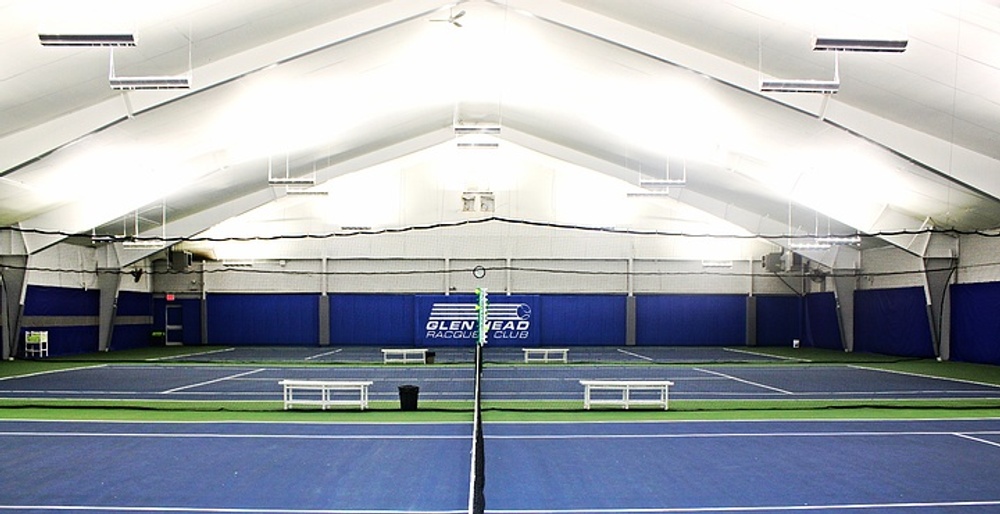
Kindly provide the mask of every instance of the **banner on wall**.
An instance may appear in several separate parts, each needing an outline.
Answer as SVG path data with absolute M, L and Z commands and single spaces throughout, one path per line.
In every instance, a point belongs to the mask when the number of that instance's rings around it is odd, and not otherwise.
M 478 336 L 477 327 L 476 297 L 471 295 L 417 295 L 415 303 L 415 342 L 417 346 L 437 347 L 444 346 L 473 346 Z M 495 346 L 538 346 L 540 331 L 537 323 L 539 299 L 538 295 L 490 295 L 487 322 L 487 344 Z

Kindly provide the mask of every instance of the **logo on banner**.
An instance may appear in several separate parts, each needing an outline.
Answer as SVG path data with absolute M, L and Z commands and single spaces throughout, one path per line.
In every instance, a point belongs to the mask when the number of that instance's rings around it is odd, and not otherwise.
M 427 339 L 473 339 L 478 337 L 476 303 L 433 303 L 425 329 Z M 487 315 L 486 328 L 489 338 L 504 339 L 528 339 L 531 322 L 531 307 L 523 303 L 490 303 Z

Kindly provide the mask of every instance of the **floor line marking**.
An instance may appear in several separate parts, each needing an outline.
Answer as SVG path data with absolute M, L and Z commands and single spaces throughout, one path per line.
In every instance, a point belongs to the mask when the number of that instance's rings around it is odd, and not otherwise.
M 882 372 L 893 374 L 951 382 L 963 383 L 991 388 L 995 389 L 1000 387 L 996 384 L 965 379 L 947 377 L 943 377 L 926 374 L 887 369 L 858 365 L 848 365 L 849 368 L 871 371 Z
M 326 356 L 338 353 L 344 350 L 342 349 L 344 348 L 338 348 L 338 349 L 322 353 L 308 357 L 307 357 L 303 360 L 307 361 Z
M 980 507 L 1000 505 L 1000 500 L 928 502 L 870 503 L 811 505 L 735 506 L 709 507 L 642 508 L 574 509 L 570 510 L 554 509 L 546 509 L 542 510 L 526 509 L 509 510 L 501 509 L 486 509 L 491 514 L 614 514 L 636 514 L 707 513 L 791 512 L 803 512 L 855 510 L 890 509 L 935 508 L 954 507 Z
M 655 362 L 655 359 L 645 356 L 619 348 L 617 351 L 626 355 L 634 357 L 651 362 Z
M 17 379 L 22 378 L 27 378 L 44 375 L 58 373 L 82 370 L 101 368 L 106 367 L 107 363 L 87 366 L 66 368 L 62 369 L 49 370 L 10 376 L 0 377 L 0 381 Z
M 170 360 L 183 359 L 189 357 L 199 356 L 234 351 L 234 347 L 198 352 L 180 355 L 168 356 L 146 359 L 146 361 L 151 362 Z
M 726 347 L 722 350 L 731 352 L 745 354 L 760 357 L 765 357 L 780 360 L 785 360 L 806 363 L 812 362 L 811 360 L 802 358 L 773 355 L 770 354 L 735 348 L 730 348 Z
M 954 433 L 955 436 L 965 439 L 980 443 L 997 447 L 1000 447 L 1000 442 L 996 442 L 981 438 L 970 435 L 966 433 Z
M 795 393 L 779 388 L 740 378 L 716 371 L 696 367 L 691 369 L 702 372 L 722 377 L 753 386 L 762 388 L 788 395 L 794 395 Z
M 199 387 L 237 378 L 264 371 L 267 369 L 265 368 L 261 368 L 252 370 L 211 380 L 179 387 L 160 392 L 160 394 L 168 394 L 181 391 L 188 389 Z

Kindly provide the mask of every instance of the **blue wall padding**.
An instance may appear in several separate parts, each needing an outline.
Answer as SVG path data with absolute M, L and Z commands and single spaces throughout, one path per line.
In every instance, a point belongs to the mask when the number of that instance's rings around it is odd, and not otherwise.
M 810 293 L 805 296 L 804 336 L 803 345 L 827 349 L 843 350 L 842 333 L 841 331 L 836 298 L 834 292 L 825 292 L 821 293 Z
M 644 295 L 636 297 L 636 345 L 711 346 L 737 346 L 746 344 L 746 295 L 709 295 Z
M 43 330 L 48 332 L 49 352 L 49 357 L 73 355 L 98 351 L 98 339 L 99 333 L 97 324 L 90 326 L 77 326 L 30 328 L 22 330 L 21 340 L 22 346 L 24 341 L 24 331 L 29 330 Z
M 121 291 L 118 296 L 116 314 L 118 316 L 150 316 L 152 313 L 152 296 L 150 293 L 127 291 Z
M 538 316 L 541 330 L 540 344 L 544 346 L 603 345 L 624 345 L 626 332 L 626 297 L 621 295 L 545 295 L 540 297 L 540 312 Z
M 855 338 L 854 351 L 867 352 L 906 357 L 933 357 L 935 354 L 932 341 L 924 291 L 922 287 L 910 287 L 906 288 L 863 290 L 855 291 Z
M 803 301 L 801 297 L 786 295 L 767 295 L 763 296 L 756 296 L 756 346 L 791 346 L 793 339 L 802 339 L 802 309 Z
M 1000 281 L 987 283 L 963 284 L 952 285 L 950 290 L 951 296 L 951 339 L 950 360 L 1000 365 L 1000 290 Z
M 138 325 L 131 325 L 116 325 L 113 330 L 110 346 L 111 350 L 121 350 L 135 348 L 146 347 L 150 345 L 150 334 L 152 330 L 152 326 L 148 324 Z
M 206 300 L 209 344 L 258 345 L 299 345 L 318 344 L 318 294 L 241 294 L 218 293 L 207 295 Z
M 24 311 L 24 316 L 97 316 L 99 311 L 100 294 L 99 290 L 89 290 L 44 286 L 36 286 L 28 285 L 26 293 Z
M 329 296 L 330 322 L 330 342 L 334 345 L 366 345 L 413 346 L 414 322 L 414 295 L 358 294 L 336 294 Z
M 96 324 L 77 326 L 70 325 L 62 326 L 30 327 L 30 317 L 37 316 L 55 317 L 68 316 L 83 316 L 97 318 L 99 311 L 100 294 L 98 290 L 88 290 L 47 286 L 28 285 L 26 293 L 24 311 L 26 325 L 22 331 L 22 344 L 24 330 L 44 330 L 49 333 L 49 356 L 71 355 L 98 351 L 98 328 Z

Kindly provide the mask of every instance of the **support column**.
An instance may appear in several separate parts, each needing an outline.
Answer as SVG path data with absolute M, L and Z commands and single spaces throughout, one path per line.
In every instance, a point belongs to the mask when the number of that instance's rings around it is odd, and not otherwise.
M 626 317 L 626 325 L 625 344 L 628 346 L 632 346 L 636 345 L 636 299 L 634 295 L 630 294 L 626 298 L 626 307 L 625 311 Z
M 840 326 L 842 347 L 847 352 L 854 352 L 854 293 L 858 285 L 858 279 L 852 271 L 858 271 L 861 267 L 861 252 L 855 248 L 841 247 L 836 247 L 832 260 L 835 264 L 834 269 L 833 287 L 836 303 L 837 313 Z
M 0 346 L 2 346 L 2 359 L 6 360 L 16 355 L 27 284 L 26 277 L 28 255 L 0 255 L 0 308 Z
M 950 356 L 950 321 L 947 315 L 950 310 L 950 296 L 948 295 L 949 285 L 954 276 L 959 261 L 955 258 L 943 258 L 931 257 L 923 259 L 924 271 L 924 286 L 927 303 L 931 334 L 936 356 L 943 360 L 947 360 Z
M 100 295 L 99 302 L 99 316 L 98 351 L 104 352 L 109 351 L 115 322 L 121 277 L 118 269 L 99 269 L 97 278 Z

